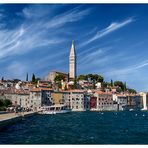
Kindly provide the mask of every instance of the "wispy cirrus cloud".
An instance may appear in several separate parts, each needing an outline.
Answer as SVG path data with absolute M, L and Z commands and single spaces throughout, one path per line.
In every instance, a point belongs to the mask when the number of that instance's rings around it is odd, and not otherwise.
M 146 60 L 144 61 L 139 64 L 128 66 L 127 68 L 123 68 L 121 69 L 115 70 L 108 72 L 108 75 L 111 76 L 116 76 L 121 75 L 119 76 L 123 75 L 127 75 L 135 72 L 136 71 L 145 67 L 148 66 L 148 60 Z
M 102 30 L 98 31 L 93 37 L 89 38 L 86 42 L 82 43 L 83 46 L 88 44 L 94 41 L 107 35 L 125 26 L 135 21 L 135 19 L 131 17 L 132 18 L 129 18 L 121 22 L 114 22 L 110 24 L 110 25 Z
M 80 12 L 79 7 L 78 9 L 77 7 L 69 11 L 62 14 L 56 16 L 46 24 L 47 29 L 48 28 L 59 27 L 67 23 L 79 21 L 80 20 L 90 13 L 90 10 L 92 9 L 81 10 Z
M 59 29 L 65 26 L 64 25 L 70 22 L 75 22 L 80 20 L 89 13 L 90 9 L 82 10 L 80 10 L 80 7 L 76 7 L 72 9 L 55 16 L 47 19 L 43 19 L 44 17 L 49 15 L 54 12 L 56 8 L 55 6 L 47 5 L 36 5 L 30 5 L 29 7 L 25 7 L 19 15 L 21 16 L 25 16 L 25 19 L 20 26 L 11 30 L 8 30 L 7 28 L 0 30 L 0 38 L 1 42 L 0 47 L 0 58 L 3 58 L 14 55 L 18 55 L 23 54 L 36 49 L 39 47 L 43 47 L 47 46 L 51 47 L 53 45 L 57 45 L 65 41 L 65 37 L 61 38 L 59 34 L 54 29 L 58 30 L 57 29 L 61 30 Z

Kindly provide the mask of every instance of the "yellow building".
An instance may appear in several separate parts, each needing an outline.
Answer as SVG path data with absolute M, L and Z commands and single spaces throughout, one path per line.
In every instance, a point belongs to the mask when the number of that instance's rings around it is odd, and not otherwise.
M 63 99 L 63 93 L 61 92 L 53 92 L 52 97 L 53 95 L 53 103 L 56 104 L 63 104 L 64 103 L 62 97 Z

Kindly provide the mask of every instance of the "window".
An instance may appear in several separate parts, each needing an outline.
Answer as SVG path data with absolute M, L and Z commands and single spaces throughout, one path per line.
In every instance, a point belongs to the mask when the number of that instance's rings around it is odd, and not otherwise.
M 76 109 L 78 109 L 78 106 L 76 106 Z

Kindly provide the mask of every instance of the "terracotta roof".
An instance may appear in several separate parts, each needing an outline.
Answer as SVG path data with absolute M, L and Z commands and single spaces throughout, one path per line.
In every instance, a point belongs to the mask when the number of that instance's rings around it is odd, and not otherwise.
M 46 91 L 50 90 L 54 90 L 50 88 L 34 88 L 29 91 L 34 92 L 41 92 L 43 90 L 48 90 Z
M 39 88 L 42 90 L 51 90 L 52 91 L 54 89 L 50 88 Z
M 6 90 L 4 90 L 5 95 L 6 94 L 29 94 L 29 91 L 27 90 L 18 90 L 14 88 L 10 88 Z
M 70 90 L 62 91 L 63 92 L 87 92 L 85 90 L 75 89 L 74 90 Z
M 41 88 L 34 88 L 29 91 L 33 92 L 41 92 Z
M 112 95 L 112 93 L 110 92 L 96 91 L 95 92 L 95 93 L 100 94 L 107 94 Z

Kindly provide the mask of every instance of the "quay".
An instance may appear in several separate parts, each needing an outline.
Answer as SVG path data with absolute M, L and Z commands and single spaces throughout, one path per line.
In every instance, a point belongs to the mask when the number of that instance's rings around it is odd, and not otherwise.
M 9 125 L 10 125 L 18 121 L 22 120 L 22 118 L 32 116 L 35 114 L 37 114 L 37 112 L 23 112 L 19 113 L 8 113 L 0 114 L 0 130 L 8 126 Z

